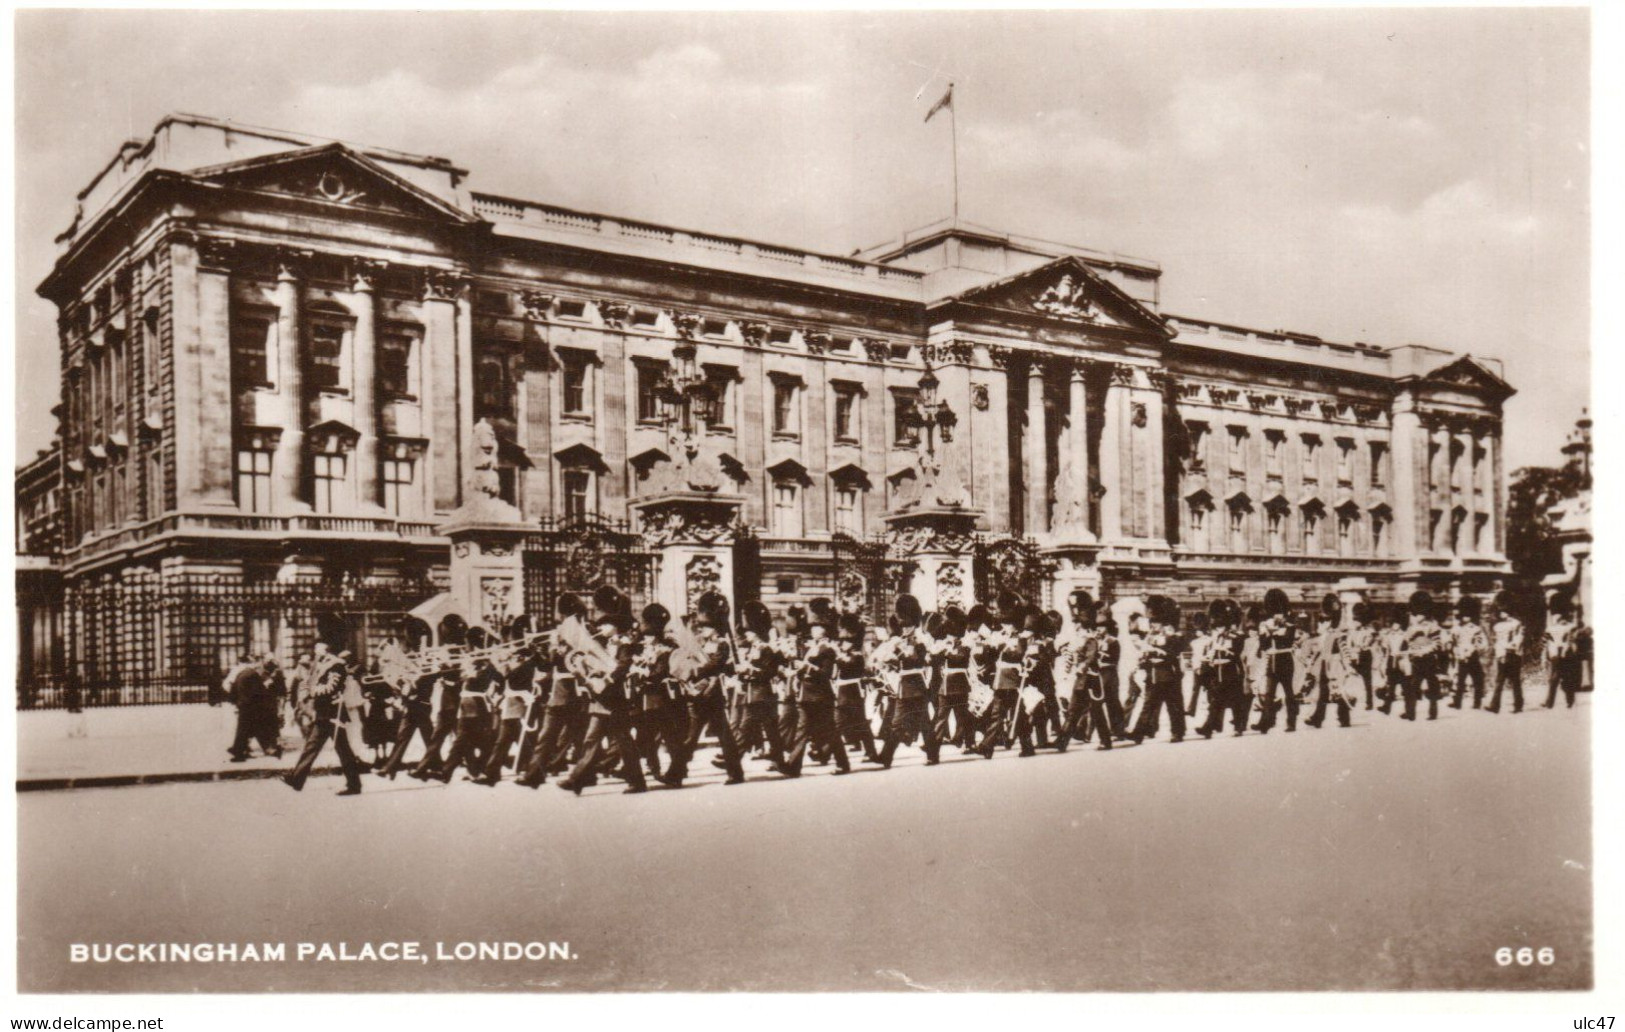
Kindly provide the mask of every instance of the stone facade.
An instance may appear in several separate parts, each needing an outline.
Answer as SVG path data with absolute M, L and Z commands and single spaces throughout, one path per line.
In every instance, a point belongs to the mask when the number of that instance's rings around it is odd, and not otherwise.
M 176 116 L 122 152 L 84 192 L 57 266 L 39 290 L 61 310 L 63 571 L 68 584 L 137 567 L 324 570 L 336 562 L 372 581 L 443 576 L 448 544 L 435 528 L 461 504 L 474 424 L 484 419 L 497 432 L 501 495 L 529 522 L 589 513 L 634 521 L 640 502 L 671 478 L 670 402 L 659 391 L 680 342 L 715 389 L 697 446 L 759 542 L 762 597 L 775 604 L 834 590 L 825 554 L 833 534 L 876 537 L 914 489 L 921 453 L 909 413 L 927 361 L 957 422 L 936 456 L 959 476 L 985 533 L 1033 538 L 1053 559 L 1057 587 L 1088 583 L 1110 596 L 1166 588 L 1186 603 L 1281 584 L 1306 601 L 1339 580 L 1362 579 L 1383 599 L 1423 586 L 1449 593 L 1489 591 L 1505 571 L 1500 405 L 1511 392 L 1496 363 L 1414 345 L 1390 349 L 1205 323 L 1160 312 L 1158 267 L 1150 262 L 945 223 L 845 258 L 470 192 L 465 171 L 446 161 Z M 716 576 L 712 561 L 666 580 Z

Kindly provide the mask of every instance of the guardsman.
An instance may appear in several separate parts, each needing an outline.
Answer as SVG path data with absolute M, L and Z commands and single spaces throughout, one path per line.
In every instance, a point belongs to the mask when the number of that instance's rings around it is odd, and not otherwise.
M 1031 733 L 1023 714 L 1020 694 L 1023 683 L 1023 666 L 1029 638 L 1023 634 L 1024 608 L 1019 596 L 1012 592 L 1004 592 L 998 599 L 997 628 L 986 636 L 986 646 L 996 650 L 993 677 L 994 700 L 988 712 L 979 747 L 975 750 L 988 759 L 992 758 L 995 749 L 1002 744 L 1007 748 L 1019 733 L 1022 755 L 1029 755 L 1033 752 Z
M 1244 653 L 1247 646 L 1247 637 L 1239 626 L 1241 614 L 1238 605 L 1231 599 L 1217 599 L 1210 604 L 1208 613 L 1211 630 L 1206 656 L 1210 672 L 1210 706 L 1208 719 L 1198 731 L 1206 739 L 1223 728 L 1226 715 L 1230 714 L 1234 736 L 1240 737 L 1245 733 L 1253 696 L 1248 685 Z
M 839 616 L 835 672 L 836 716 L 843 743 L 860 746 L 867 762 L 878 762 L 877 746 L 866 708 L 866 689 L 870 680 L 864 645 L 864 627 L 862 619 L 857 613 L 846 613 Z
M 350 796 L 361 793 L 360 765 L 351 748 L 343 721 L 347 716 L 342 705 L 342 698 L 351 675 L 344 661 L 345 653 L 340 656 L 324 655 L 312 672 L 307 686 L 312 702 L 313 718 L 312 731 L 293 769 L 283 777 L 284 782 L 297 791 L 301 791 L 318 756 L 329 737 L 333 740 L 345 780 L 345 788 L 337 795 Z
M 647 790 L 638 750 L 631 736 L 631 712 L 626 680 L 635 655 L 629 600 L 615 588 L 606 586 L 594 593 L 593 640 L 611 660 L 610 670 L 589 670 L 587 677 L 589 701 L 589 722 L 584 750 L 569 774 L 557 783 L 559 788 L 577 794 L 594 783 L 601 768 L 611 768 L 618 760 L 626 785 L 625 794 L 638 794 Z
M 1408 602 L 1408 620 L 1401 644 L 1401 670 L 1404 677 L 1404 719 L 1415 721 L 1418 700 L 1425 694 L 1429 705 L 1429 720 L 1437 720 L 1438 702 L 1442 694 L 1439 676 L 1444 650 L 1440 629 L 1434 618 L 1434 602 L 1427 591 L 1415 591 Z
M 1314 711 L 1305 723 L 1316 728 L 1323 726 L 1329 701 L 1335 705 L 1339 727 L 1350 727 L 1350 707 L 1359 692 L 1351 686 L 1358 677 L 1359 657 L 1361 641 L 1352 620 L 1346 626 L 1343 619 L 1341 602 L 1335 594 L 1326 594 L 1322 601 L 1322 619 L 1312 675 L 1317 699 Z
M 828 600 L 820 598 L 813 601 L 807 616 L 807 641 L 801 652 L 793 679 L 797 696 L 796 735 L 783 762 L 776 767 L 788 777 L 799 777 L 809 748 L 831 755 L 837 767 L 836 774 L 850 773 L 851 766 L 836 726 L 834 680 L 837 648 L 830 635 L 837 623 L 835 610 Z M 882 752 L 882 763 L 888 762 L 886 754 Z
M 800 711 L 798 704 L 799 693 L 796 681 L 802 668 L 801 663 L 808 636 L 806 612 L 800 605 L 792 605 L 786 611 L 775 639 L 775 646 L 781 653 L 780 678 L 777 686 L 779 709 L 779 729 L 781 740 L 787 743 L 795 740 Z
M 690 720 L 688 735 L 680 750 L 674 751 L 667 774 L 659 780 L 670 787 L 680 787 L 686 777 L 701 736 L 709 731 L 718 738 L 728 785 L 745 782 L 738 745 L 728 719 L 723 682 L 735 675 L 735 657 L 729 634 L 729 607 L 726 597 L 716 592 L 709 592 L 696 603 L 693 624 L 704 660 L 693 673 L 684 689 L 688 699 Z
M 1567 595 L 1553 595 L 1548 605 L 1549 614 L 1546 629 L 1542 640 L 1549 666 L 1548 679 L 1548 696 L 1543 708 L 1553 709 L 1559 690 L 1563 694 L 1568 708 L 1572 708 L 1579 688 L 1581 666 L 1578 636 L 1580 627 L 1574 617 L 1572 600 Z
M 744 700 L 744 716 L 740 731 L 741 742 L 762 742 L 773 768 L 783 768 L 786 749 L 780 736 L 776 687 L 780 680 L 783 655 L 770 641 L 772 630 L 771 617 L 766 605 L 757 599 L 743 604 L 740 615 L 740 631 L 735 662 L 735 671 Z
M 504 686 L 503 676 L 488 659 L 481 657 L 475 660 L 471 669 L 464 675 L 459 701 L 455 740 L 447 758 L 428 776 L 447 784 L 459 765 L 466 766 L 469 779 L 479 779 L 494 744 L 495 715 L 498 711 Z
M 671 659 L 678 645 L 667 633 L 671 613 L 660 603 L 650 603 L 640 614 L 640 633 L 634 644 L 634 656 L 627 680 L 634 737 L 650 777 L 658 779 L 662 771 L 658 750 L 664 742 L 669 753 L 675 749 L 678 738 L 686 729 L 686 725 L 676 720 L 672 688 Z
M 525 646 L 505 671 L 497 670 L 503 676 L 503 688 L 496 712 L 499 721 L 496 739 L 475 782 L 487 786 L 494 786 L 499 782 L 510 753 L 523 735 L 525 722 L 530 710 L 536 688 L 537 672 L 542 663 L 531 647 Z M 523 773 L 523 767 L 516 763 L 516 771 Z
M 438 684 L 444 673 L 440 671 L 431 671 L 420 675 L 403 687 L 399 697 L 403 708 L 403 717 L 398 728 L 391 752 L 382 767 L 375 772 L 381 777 L 393 780 L 403 764 L 405 754 L 415 733 L 421 735 L 427 753 L 433 747 L 434 735 L 433 703 Z
M 1472 683 L 1472 708 L 1481 709 L 1485 690 L 1485 673 L 1481 656 L 1489 648 L 1489 639 L 1482 625 L 1482 611 L 1480 599 L 1467 595 L 1458 602 L 1457 611 L 1458 619 L 1453 631 L 1452 647 L 1456 663 L 1454 690 L 1451 708 L 1462 709 L 1468 681 Z
M 567 594 L 560 597 L 557 605 L 558 621 L 540 657 L 546 669 L 547 694 L 540 731 L 525 768 L 516 780 L 517 784 L 534 789 L 545 783 L 548 775 L 561 772 L 571 747 L 572 731 L 577 722 L 576 715 L 585 705 L 578 677 L 570 667 L 567 624 L 584 632 L 585 605 L 577 595 Z
M 1111 748 L 1111 737 L 1104 703 L 1105 699 L 1096 667 L 1099 642 L 1095 626 L 1096 602 L 1086 590 L 1078 589 L 1071 593 L 1068 600 L 1071 623 L 1055 640 L 1058 691 L 1070 691 L 1066 719 L 1057 741 L 1057 750 L 1064 753 L 1073 738 L 1086 742 L 1092 732 L 1098 732 L 1102 750 Z
M 1027 682 L 1029 687 L 1028 697 L 1037 701 L 1029 708 L 1029 718 L 1033 725 L 1037 748 L 1051 747 L 1050 731 L 1058 740 L 1061 733 L 1062 719 L 1055 678 L 1055 638 L 1065 624 L 1060 614 L 1054 611 L 1039 612 L 1035 609 L 1029 615 L 1027 625 L 1032 633 Z
M 942 635 L 934 645 L 941 665 L 942 679 L 934 725 L 934 735 L 939 743 L 954 743 L 963 750 L 968 749 L 972 734 L 972 720 L 969 708 L 971 680 L 972 646 L 968 637 L 967 614 L 957 606 L 950 605 L 943 612 Z M 953 721 L 952 732 L 950 736 L 950 717 Z
M 884 743 L 877 761 L 884 768 L 891 767 L 898 745 L 912 743 L 916 735 L 921 736 L 927 765 L 935 765 L 939 759 L 939 744 L 928 707 L 929 673 L 929 640 L 922 627 L 922 611 L 918 600 L 912 594 L 902 594 L 893 605 L 899 627 L 896 637 L 896 697 L 891 719 L 884 730 Z
M 1522 674 L 1524 635 L 1524 624 L 1511 614 L 1511 596 L 1505 591 L 1497 592 L 1492 610 L 1492 644 L 1495 672 L 1495 689 L 1486 711 L 1493 713 L 1500 712 L 1503 689 L 1510 684 L 1513 713 L 1520 713 L 1523 707 Z
M 1208 697 L 1210 718 L 1215 707 L 1211 689 L 1211 670 L 1208 654 L 1211 630 L 1211 619 L 1209 613 L 1197 612 L 1190 617 L 1190 630 L 1186 667 L 1186 677 L 1188 681 L 1188 702 L 1186 706 L 1186 718 L 1193 718 L 1197 715 L 1199 701 L 1205 693 Z
M 1145 672 L 1146 701 L 1131 738 L 1137 743 L 1155 735 L 1159 712 L 1166 709 L 1170 723 L 1170 742 L 1182 743 L 1185 733 L 1185 715 L 1182 703 L 1180 658 L 1186 646 L 1179 633 L 1180 614 L 1177 603 L 1167 596 L 1155 595 L 1148 599 L 1146 605 L 1149 626 L 1142 643 L 1139 664 Z
M 1408 623 L 1408 615 L 1405 607 L 1396 605 L 1391 608 L 1380 633 L 1382 652 L 1385 662 L 1381 673 L 1383 688 L 1377 692 L 1382 701 L 1379 711 L 1386 715 L 1390 713 L 1395 702 L 1402 698 L 1404 681 L 1403 662 L 1403 647 L 1405 630 Z
M 1262 658 L 1264 680 L 1260 722 L 1254 729 L 1266 734 L 1274 725 L 1278 708 L 1284 703 L 1276 702 L 1277 690 L 1283 695 L 1287 716 L 1287 732 L 1295 731 L 1299 708 L 1295 678 L 1295 650 L 1298 632 L 1290 617 L 1290 604 L 1286 593 L 1277 587 L 1266 591 L 1264 602 L 1265 618 L 1259 628 L 1259 645 Z

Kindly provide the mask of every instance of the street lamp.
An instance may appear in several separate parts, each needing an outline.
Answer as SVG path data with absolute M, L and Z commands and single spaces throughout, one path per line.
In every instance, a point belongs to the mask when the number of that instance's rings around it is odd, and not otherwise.
M 923 432 L 924 454 L 935 457 L 936 437 L 940 433 L 943 444 L 952 443 L 952 433 L 958 417 L 946 400 L 939 397 L 940 381 L 935 374 L 929 358 L 925 358 L 923 371 L 918 381 L 915 403 L 905 417 L 906 425 Z

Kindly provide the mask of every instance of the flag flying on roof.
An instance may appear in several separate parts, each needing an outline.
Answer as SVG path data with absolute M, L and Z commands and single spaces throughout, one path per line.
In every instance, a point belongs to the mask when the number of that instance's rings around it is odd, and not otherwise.
M 953 90 L 953 85 L 951 82 L 943 95 L 928 111 L 923 121 L 928 122 L 939 111 L 945 108 L 951 108 L 952 104 Z

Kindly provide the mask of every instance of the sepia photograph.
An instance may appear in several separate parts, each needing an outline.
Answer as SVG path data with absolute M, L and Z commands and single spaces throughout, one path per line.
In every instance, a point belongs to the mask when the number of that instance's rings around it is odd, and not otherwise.
M 16 990 L 28 994 L 588 993 L 1582 993 L 1594 988 L 1591 12 L 1583 8 L 772 12 L 33 10 L 14 11 Z

